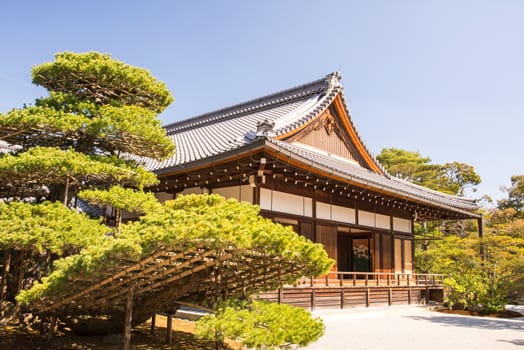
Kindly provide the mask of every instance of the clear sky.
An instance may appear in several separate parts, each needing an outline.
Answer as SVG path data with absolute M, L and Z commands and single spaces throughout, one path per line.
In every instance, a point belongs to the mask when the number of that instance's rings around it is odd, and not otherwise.
M 94 0 L 86 1 L 62 0 L 5 0 L 0 8 L 0 113 L 30 102 L 45 94 L 45 90 L 31 85 L 30 70 L 33 65 L 53 60 L 54 53 L 64 51 L 83 52 L 93 50 L 109 53 L 115 58 L 150 70 L 172 90 L 177 101 L 160 116 L 166 124 L 317 79 L 335 70 L 342 71 L 346 97 L 358 130 L 372 152 L 377 153 L 384 147 L 396 147 L 419 152 L 438 163 L 457 161 L 473 165 L 483 181 L 474 197 L 488 194 L 496 200 L 505 196 L 498 188 L 509 185 L 511 175 L 524 174 L 524 0 L 352 1 L 265 0 L 257 1 Z

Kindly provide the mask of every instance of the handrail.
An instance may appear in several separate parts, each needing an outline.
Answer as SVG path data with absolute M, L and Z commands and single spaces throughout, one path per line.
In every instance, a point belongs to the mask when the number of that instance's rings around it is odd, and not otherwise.
M 340 286 L 356 287 L 389 286 L 407 286 L 411 287 L 422 286 L 443 286 L 444 274 L 399 273 L 377 272 L 356 272 L 332 271 L 320 277 L 303 277 L 296 285 L 301 287 Z

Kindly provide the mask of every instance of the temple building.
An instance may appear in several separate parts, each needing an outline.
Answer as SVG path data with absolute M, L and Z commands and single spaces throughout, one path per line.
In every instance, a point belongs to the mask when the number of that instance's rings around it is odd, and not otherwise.
M 259 205 L 262 215 L 285 225 L 291 225 L 297 233 L 323 245 L 328 253 L 336 262 L 333 271 L 399 273 L 408 274 L 414 272 L 414 222 L 419 221 L 470 219 L 478 220 L 481 235 L 481 216 L 475 212 L 478 208 L 473 200 L 449 195 L 415 185 L 388 174 L 369 151 L 355 127 L 344 94 L 340 73 L 332 73 L 321 79 L 299 86 L 165 126 L 177 148 L 174 156 L 162 162 L 147 160 L 144 166 L 158 174 L 161 184 L 153 189 L 161 200 L 171 199 L 179 195 L 194 193 L 213 193 Z

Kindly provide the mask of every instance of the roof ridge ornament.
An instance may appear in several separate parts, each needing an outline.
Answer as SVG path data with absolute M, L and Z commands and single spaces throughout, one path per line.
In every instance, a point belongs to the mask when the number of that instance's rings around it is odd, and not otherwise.
M 341 87 L 342 87 L 341 83 L 342 75 L 340 71 L 336 71 L 332 73 L 327 75 L 326 78 L 328 84 L 330 88 Z
M 267 118 L 262 121 L 257 123 L 256 138 L 271 138 L 275 136 L 276 134 L 274 129 L 275 123 L 276 122 L 270 122 Z

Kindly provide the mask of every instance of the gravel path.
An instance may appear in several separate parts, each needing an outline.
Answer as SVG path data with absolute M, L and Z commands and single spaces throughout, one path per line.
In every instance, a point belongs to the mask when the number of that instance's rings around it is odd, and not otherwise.
M 524 349 L 524 317 L 513 319 L 507 319 L 453 315 L 436 312 L 419 306 L 398 306 L 399 307 L 342 310 L 322 310 L 313 312 L 313 315 L 322 318 L 326 327 L 326 333 L 318 342 L 302 349 L 315 350 L 422 350 L 451 350 L 455 349 L 466 350 L 509 350 Z M 517 307 L 516 311 L 524 312 L 524 307 Z

